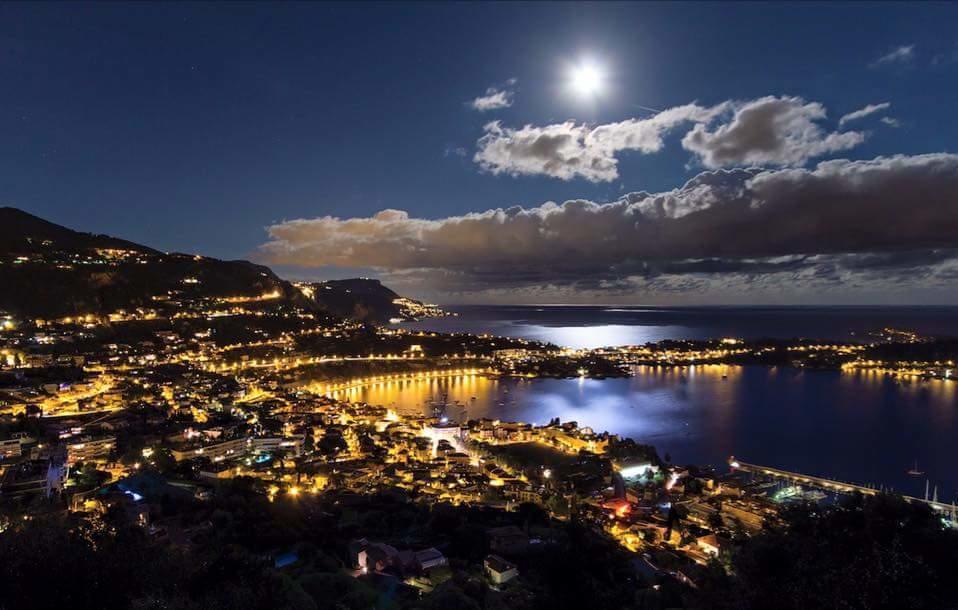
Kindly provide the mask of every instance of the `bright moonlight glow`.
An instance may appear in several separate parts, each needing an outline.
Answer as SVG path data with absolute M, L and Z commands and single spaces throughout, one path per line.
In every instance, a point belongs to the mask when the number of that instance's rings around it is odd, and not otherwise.
M 601 90 L 603 83 L 603 76 L 602 72 L 596 65 L 589 63 L 584 63 L 572 69 L 570 82 L 571 88 L 577 93 L 584 96 L 589 96 L 594 95 Z

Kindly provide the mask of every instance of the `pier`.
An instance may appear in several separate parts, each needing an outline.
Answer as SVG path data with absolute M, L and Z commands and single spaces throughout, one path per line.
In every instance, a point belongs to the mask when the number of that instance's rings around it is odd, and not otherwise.
M 797 485 L 815 488 L 830 492 L 847 494 L 860 493 L 864 495 L 877 495 L 881 491 L 873 487 L 794 472 L 772 467 L 753 464 L 737 460 L 734 456 L 729 459 L 729 465 L 733 470 L 745 472 L 776 479 L 781 479 Z M 926 504 L 944 517 L 949 519 L 953 527 L 958 526 L 958 507 L 953 503 L 946 503 L 931 499 L 902 495 L 901 497 L 910 503 L 917 503 Z

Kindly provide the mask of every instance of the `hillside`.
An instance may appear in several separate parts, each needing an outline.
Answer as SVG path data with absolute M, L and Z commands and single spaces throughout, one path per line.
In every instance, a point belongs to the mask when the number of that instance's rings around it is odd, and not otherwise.
M 52 250 L 71 251 L 85 251 L 99 249 L 121 249 L 156 255 L 161 253 L 147 247 L 110 236 L 78 232 L 45 220 L 18 209 L 10 207 L 0 207 L 0 255 L 26 255 L 47 253 Z
M 297 284 L 300 289 L 316 303 L 318 307 L 336 316 L 381 323 L 393 320 L 407 320 L 425 317 L 446 315 L 436 307 L 403 297 L 382 284 L 379 280 L 364 278 L 342 279 L 322 282 Z
M 80 315 L 107 315 L 130 310 L 161 311 L 189 308 L 228 308 L 239 303 L 248 308 L 295 306 L 373 322 L 382 322 L 394 317 L 406 317 L 393 302 L 401 297 L 375 280 L 345 280 L 318 284 L 312 295 L 277 276 L 267 267 L 240 260 L 228 261 L 187 254 L 161 252 L 142 245 L 109 236 L 78 232 L 13 208 L 0 207 L 0 309 L 19 317 L 52 319 Z

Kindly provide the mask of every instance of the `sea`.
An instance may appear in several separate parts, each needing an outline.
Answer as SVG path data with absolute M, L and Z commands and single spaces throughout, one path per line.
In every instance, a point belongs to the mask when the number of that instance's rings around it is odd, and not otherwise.
M 401 324 L 401 328 L 456 332 L 484 333 L 550 342 L 566 347 L 589 348 L 617 345 L 636 345 L 668 339 L 702 339 L 732 337 L 751 339 L 766 338 L 806 338 L 868 342 L 873 333 L 885 328 L 908 330 L 931 336 L 958 336 L 958 307 L 931 306 L 925 307 L 879 307 L 867 306 L 821 307 L 742 306 L 716 307 L 587 306 L 558 305 L 510 306 L 453 306 L 444 308 L 457 315 Z
M 632 377 L 613 379 L 491 379 L 479 376 L 398 382 L 349 390 L 349 398 L 392 407 L 406 413 L 427 412 L 430 401 L 445 395 L 452 404 L 450 416 L 460 419 L 486 417 L 543 424 L 555 417 L 651 444 L 675 463 L 710 465 L 723 472 L 732 456 L 742 461 L 924 496 L 926 486 L 946 503 L 958 494 L 958 380 L 900 380 L 879 373 L 802 370 L 786 367 L 699 365 L 668 367 L 636 367 Z M 539 340 L 577 348 L 643 343 L 665 339 L 798 337 L 867 342 L 881 328 L 908 330 L 931 336 L 958 336 L 958 307 L 687 307 L 471 306 L 450 308 L 460 315 L 405 324 L 404 328 L 493 334 Z

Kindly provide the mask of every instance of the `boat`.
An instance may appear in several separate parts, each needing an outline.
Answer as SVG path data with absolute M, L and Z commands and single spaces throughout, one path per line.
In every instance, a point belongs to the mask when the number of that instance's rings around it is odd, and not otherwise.
M 437 397 L 427 401 L 427 404 L 431 409 L 433 417 L 442 420 L 447 420 L 447 410 L 449 406 L 448 394 L 444 392 Z
M 820 502 L 828 497 L 823 491 L 813 489 L 806 491 L 803 495 L 805 500 L 815 503 Z
M 918 470 L 917 459 L 912 468 L 907 471 L 907 474 L 911 476 L 921 476 L 925 474 L 924 471 Z

